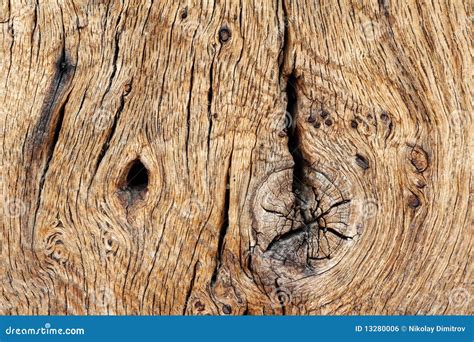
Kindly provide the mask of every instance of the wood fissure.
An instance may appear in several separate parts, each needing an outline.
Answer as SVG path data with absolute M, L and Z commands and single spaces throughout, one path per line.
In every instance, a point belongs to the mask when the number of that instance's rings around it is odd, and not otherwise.
M 211 287 L 214 287 L 218 274 L 220 268 L 222 264 L 222 254 L 223 254 L 225 238 L 227 233 L 230 222 L 229 221 L 230 199 L 231 188 L 230 186 L 231 182 L 230 179 L 231 175 L 232 157 L 232 152 L 229 158 L 229 165 L 227 170 L 226 175 L 224 203 L 222 211 L 222 222 L 219 228 L 218 242 L 217 246 L 216 257 L 216 265 L 213 273 L 211 279 L 210 283 Z

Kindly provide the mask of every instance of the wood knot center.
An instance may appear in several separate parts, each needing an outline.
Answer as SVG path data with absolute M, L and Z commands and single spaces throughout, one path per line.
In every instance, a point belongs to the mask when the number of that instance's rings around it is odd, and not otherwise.
M 226 43 L 230 40 L 232 35 L 230 30 L 228 27 L 224 26 L 219 30 L 219 41 L 222 43 Z

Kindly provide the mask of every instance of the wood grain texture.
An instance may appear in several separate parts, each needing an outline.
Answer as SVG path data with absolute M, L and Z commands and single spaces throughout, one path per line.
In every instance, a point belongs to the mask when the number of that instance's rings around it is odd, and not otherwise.
M 0 314 L 234 314 L 473 314 L 472 152 L 472 10 L 467 1 L 338 1 L 282 0 L 255 3 L 247 0 L 205 1 L 50 0 L 34 1 L 4 0 L 0 2 L 0 108 L 2 204 Z

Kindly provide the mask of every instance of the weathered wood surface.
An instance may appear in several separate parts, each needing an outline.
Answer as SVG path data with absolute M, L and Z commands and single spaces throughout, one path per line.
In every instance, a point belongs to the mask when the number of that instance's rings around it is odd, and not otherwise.
M 254 1 L 33 1 L 2 0 L 0 8 L 0 94 L 2 210 L 0 312 L 6 314 L 472 314 L 472 81 L 471 10 L 467 1 L 306 1 L 302 0 Z

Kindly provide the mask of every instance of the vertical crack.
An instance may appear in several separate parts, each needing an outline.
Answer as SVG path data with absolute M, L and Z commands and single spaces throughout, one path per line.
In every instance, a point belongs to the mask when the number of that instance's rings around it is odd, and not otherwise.
M 327 227 L 326 216 L 331 215 L 331 211 L 340 206 L 347 205 L 351 200 L 344 199 L 333 204 L 324 211 L 320 206 L 320 198 L 325 195 L 325 189 L 315 189 L 308 179 L 307 173 L 316 172 L 305 158 L 301 148 L 302 126 L 298 124 L 298 120 L 301 116 L 298 107 L 298 88 L 300 80 L 297 75 L 296 62 L 296 57 L 291 49 L 291 33 L 289 29 L 290 20 L 288 14 L 288 2 L 282 1 L 284 21 L 283 43 L 281 47 L 279 59 L 280 77 L 280 82 L 285 85 L 286 104 L 285 119 L 288 150 L 293 160 L 292 193 L 294 194 L 293 213 L 289 218 L 292 222 L 292 229 L 282 234 L 278 234 L 266 247 L 266 252 L 271 252 L 274 257 L 285 262 L 305 263 L 305 267 L 311 267 L 310 260 L 331 259 L 332 251 L 327 234 L 331 234 L 342 240 L 351 240 L 354 236 L 349 236 L 332 227 Z M 322 244 L 327 244 L 328 253 L 322 253 Z M 306 260 L 302 260 L 300 251 L 304 251 Z M 275 283 L 277 290 L 279 285 Z
M 67 100 L 63 103 L 57 112 L 58 116 L 54 117 L 56 107 L 66 85 L 72 77 L 72 72 L 74 68 L 71 64 L 63 44 L 60 55 L 55 63 L 56 69 L 48 94 L 45 98 L 41 110 L 41 115 L 36 125 L 32 143 L 34 150 L 43 148 L 45 140 L 53 129 L 57 130 L 57 124 L 58 122 L 62 123 L 61 114 L 65 114 L 62 110 L 64 105 L 67 103 Z M 55 140 L 53 140 L 50 149 L 54 148 Z
M 303 177 L 303 169 L 306 164 L 299 147 L 299 136 L 298 127 L 296 122 L 297 118 L 297 93 L 296 88 L 297 80 L 293 71 L 288 78 L 286 90 L 287 100 L 287 105 L 285 114 L 286 116 L 287 127 L 286 128 L 288 136 L 288 149 L 294 161 L 293 174 L 293 181 L 292 188 L 293 192 L 298 192 L 301 188 Z
M 303 169 L 306 164 L 299 147 L 299 135 L 297 121 L 297 104 L 298 100 L 297 95 L 297 84 L 298 80 L 296 75 L 295 64 L 293 63 L 290 75 L 284 75 L 284 69 L 288 67 L 288 58 L 290 58 L 290 40 L 289 23 L 290 23 L 287 5 L 285 1 L 282 1 L 284 33 L 283 34 L 283 44 L 280 53 L 280 77 L 284 79 L 286 78 L 286 88 L 285 90 L 287 103 L 286 105 L 285 118 L 286 130 L 288 137 L 288 149 L 294 161 L 293 171 L 292 192 L 298 197 L 299 192 L 302 190 L 304 173 Z
M 105 97 L 107 95 L 111 88 L 113 80 L 115 77 L 117 70 L 117 64 L 120 48 L 120 37 L 121 33 L 120 31 L 116 31 L 114 38 L 114 51 L 112 63 L 112 72 L 110 78 L 109 76 L 109 81 L 101 100 L 101 104 L 102 104 Z M 121 18 L 119 17 L 117 23 L 119 22 Z
M 41 176 L 39 190 L 40 188 L 40 194 L 38 197 L 39 200 L 41 197 L 41 193 L 43 189 L 46 176 L 49 169 L 50 163 L 59 138 L 59 134 L 61 130 L 65 113 L 65 107 L 69 100 L 69 95 L 59 109 L 57 118 L 54 124 L 53 137 L 50 145 L 48 151 L 47 159 L 45 165 L 44 170 Z M 39 202 L 36 211 L 37 212 L 39 208 Z M 36 212 L 35 214 L 35 220 L 36 218 Z
M 112 126 L 107 134 L 106 138 L 98 157 L 96 162 L 94 174 L 96 174 L 100 164 L 104 157 L 109 147 L 110 143 L 111 140 L 114 135 L 119 121 L 125 105 L 125 94 L 122 94 L 120 98 L 120 103 L 118 108 L 114 115 L 113 120 Z
M 198 262 L 196 262 L 194 266 L 193 274 L 192 277 L 187 293 L 185 300 L 185 302 L 182 315 L 186 315 L 186 311 L 189 305 L 189 301 L 191 296 L 197 274 Z
M 191 68 L 190 77 L 189 98 L 188 97 L 187 109 L 186 130 L 187 128 L 186 135 L 186 140 L 185 144 L 186 152 L 186 165 L 188 176 L 189 174 L 189 161 L 188 154 L 189 138 L 191 127 L 191 107 L 192 95 L 194 79 L 194 75 L 195 57 L 193 59 L 193 63 Z
M 95 165 L 94 174 L 96 174 L 100 164 L 104 157 L 108 149 L 111 140 L 114 134 L 119 120 L 125 104 L 125 96 L 130 92 L 130 88 L 129 90 L 121 94 L 119 107 L 114 115 L 112 126 L 107 135 L 104 143 L 98 157 Z M 114 38 L 114 51 L 112 61 L 112 72 L 109 78 L 109 81 L 100 101 L 100 108 L 102 108 L 104 100 L 106 96 L 109 92 L 112 86 L 113 81 L 116 75 L 117 70 L 117 66 L 120 49 L 120 41 L 121 31 L 116 30 Z M 121 11 L 117 20 L 116 25 L 116 29 L 121 19 L 122 13 Z M 129 85 L 132 86 L 133 78 Z
M 42 196 L 44 185 L 53 155 L 57 145 L 65 114 L 65 108 L 69 100 L 70 91 L 64 100 L 60 101 L 66 87 L 70 82 L 74 74 L 75 66 L 71 62 L 65 47 L 65 40 L 63 36 L 63 43 L 60 54 L 55 63 L 55 71 L 51 85 L 42 105 L 38 122 L 36 123 L 33 135 L 30 140 L 31 161 L 31 165 L 41 163 L 44 161 L 39 182 L 39 193 L 36 202 L 31 229 L 25 229 L 26 240 L 31 242 L 31 246 L 33 249 L 35 227 Z M 33 170 L 32 166 L 29 170 Z
M 212 126 L 212 111 L 213 91 L 213 73 L 214 61 L 212 61 L 209 74 L 209 86 L 207 99 L 207 103 L 208 109 L 207 107 L 208 112 L 209 126 L 208 131 L 207 142 L 208 154 L 210 149 L 210 145 Z
M 33 219 L 32 231 L 31 240 L 31 246 L 33 249 L 34 238 L 34 234 L 38 212 L 39 211 L 44 185 L 46 178 L 54 152 L 56 148 L 63 122 L 65 114 L 65 107 L 69 100 L 69 95 L 61 106 L 58 111 L 58 116 L 54 125 L 53 136 L 50 145 L 49 144 L 45 165 L 41 174 L 39 185 L 39 192 Z
M 217 278 L 217 274 L 222 262 L 222 258 L 223 248 L 225 236 L 227 232 L 229 224 L 229 219 L 230 197 L 230 179 L 232 156 L 232 152 L 229 161 L 229 166 L 227 170 L 226 179 L 226 187 L 222 223 L 219 232 L 218 244 L 216 256 L 216 266 L 212 275 L 211 280 L 211 287 L 214 286 Z

